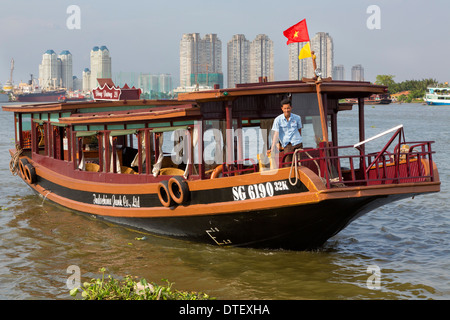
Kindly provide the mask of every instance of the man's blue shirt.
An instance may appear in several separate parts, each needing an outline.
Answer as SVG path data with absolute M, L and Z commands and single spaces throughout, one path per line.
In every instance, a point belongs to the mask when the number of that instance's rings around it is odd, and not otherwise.
M 281 142 L 283 149 L 290 142 L 293 146 L 302 143 L 302 137 L 299 132 L 302 127 L 301 117 L 295 114 L 291 114 L 288 122 L 283 114 L 276 117 L 271 130 L 279 132 L 279 139 Z

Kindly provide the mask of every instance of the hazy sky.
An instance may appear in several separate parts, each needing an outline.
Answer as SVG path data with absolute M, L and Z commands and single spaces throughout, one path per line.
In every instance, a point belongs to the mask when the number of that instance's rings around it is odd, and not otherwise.
M 363 64 L 366 80 L 374 81 L 377 74 L 393 74 L 397 82 L 412 79 L 434 78 L 441 82 L 450 81 L 450 1 L 446 0 L 345 0 L 339 1 L 269 0 L 168 0 L 164 1 L 100 0 L 13 0 L 0 0 L 0 81 L 3 85 L 9 78 L 11 57 L 15 59 L 14 84 L 28 80 L 31 73 L 38 78 L 38 67 L 45 51 L 52 48 L 57 54 L 66 49 L 73 54 L 73 73 L 80 78 L 85 67 L 90 67 L 89 56 L 92 47 L 106 45 L 111 52 L 113 72 L 171 73 L 177 86 L 179 79 L 179 43 L 183 33 L 217 34 L 222 43 L 223 74 L 226 78 L 226 45 L 234 34 L 244 34 L 250 42 L 259 33 L 267 34 L 274 42 L 275 80 L 288 80 L 288 49 L 282 31 L 305 18 L 311 39 L 316 32 L 328 32 L 334 43 L 334 65 L 344 64 L 346 78 L 350 79 L 352 65 Z M 69 29 L 66 23 L 70 15 L 66 10 L 71 4 L 80 7 L 80 29 Z M 373 15 L 366 10 L 371 4 L 380 7 L 380 29 L 369 29 L 366 22 Z

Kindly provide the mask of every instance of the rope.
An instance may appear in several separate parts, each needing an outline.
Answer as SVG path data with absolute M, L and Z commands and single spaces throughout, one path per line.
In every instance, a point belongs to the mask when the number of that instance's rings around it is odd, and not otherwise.
M 303 149 L 296 149 L 294 152 L 291 165 L 289 176 L 289 182 L 292 186 L 296 185 L 299 179 L 298 176 L 298 167 L 297 154 L 299 151 L 303 151 Z M 294 167 L 295 165 L 295 182 L 293 183 L 291 179 L 292 170 Z
M 18 165 L 21 154 L 22 156 L 23 150 L 20 146 L 20 144 L 16 143 L 15 145 L 16 151 L 12 156 L 9 164 L 10 170 L 13 175 L 17 175 L 18 173 Z
M 321 172 L 319 164 L 317 162 L 308 152 L 304 151 L 304 149 L 296 149 L 294 152 L 291 165 L 289 176 L 289 181 L 292 186 L 296 185 L 299 179 L 298 174 L 298 160 L 300 160 L 300 157 L 297 161 L 297 153 L 302 152 L 308 156 L 309 158 L 313 160 L 317 167 L 318 171 L 318 176 L 323 180 L 324 180 L 321 176 Z M 291 179 L 292 170 L 295 166 L 295 179 L 293 183 Z

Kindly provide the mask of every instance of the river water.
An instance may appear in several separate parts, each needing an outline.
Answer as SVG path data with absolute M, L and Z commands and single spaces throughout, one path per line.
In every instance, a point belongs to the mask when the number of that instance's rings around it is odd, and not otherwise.
M 407 140 L 434 140 L 434 159 L 437 163 L 442 184 L 440 193 L 420 196 L 384 206 L 356 220 L 319 250 L 311 252 L 274 251 L 236 248 L 222 248 L 209 245 L 187 243 L 146 235 L 131 230 L 57 207 L 34 194 L 20 179 L 9 172 L 9 149 L 14 147 L 13 117 L 11 113 L 0 111 L 0 177 L 1 181 L 0 216 L 0 299 L 72 299 L 66 284 L 69 266 L 76 266 L 80 269 L 82 282 L 101 275 L 99 269 L 105 267 L 108 273 L 118 278 L 131 275 L 164 284 L 161 279 L 168 279 L 176 289 L 205 292 L 218 299 L 343 299 L 450 299 L 450 207 L 448 202 L 450 173 L 449 159 L 450 107 L 415 104 L 391 105 L 383 106 L 366 106 L 366 138 L 403 123 Z M 357 143 L 357 110 L 353 109 L 339 114 L 340 145 Z

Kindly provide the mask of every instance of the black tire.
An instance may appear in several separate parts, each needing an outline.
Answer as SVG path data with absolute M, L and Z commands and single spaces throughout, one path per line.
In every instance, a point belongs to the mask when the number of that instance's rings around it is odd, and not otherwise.
M 25 166 L 30 163 L 28 161 L 26 158 L 23 158 L 19 160 L 19 172 L 22 178 L 25 179 Z
M 171 197 L 169 190 L 168 182 L 166 179 L 165 181 L 161 181 L 158 186 L 158 197 L 162 205 L 166 207 L 170 207 L 174 205 L 175 203 Z
M 189 200 L 190 194 L 189 188 L 187 182 L 180 176 L 175 176 L 171 178 L 170 179 L 168 185 L 171 198 L 178 204 L 183 204 L 187 202 Z
M 36 175 L 35 168 L 29 163 L 25 165 L 24 174 L 24 178 L 27 183 L 32 184 L 36 183 L 37 178 Z

